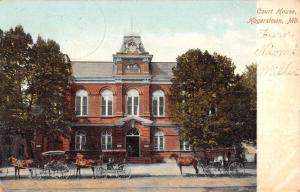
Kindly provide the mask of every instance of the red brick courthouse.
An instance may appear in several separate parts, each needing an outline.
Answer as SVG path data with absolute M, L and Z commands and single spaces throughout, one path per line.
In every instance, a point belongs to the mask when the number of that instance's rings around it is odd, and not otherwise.
M 73 61 L 72 66 L 73 74 L 75 81 L 72 87 L 72 101 L 77 119 L 72 125 L 72 130 L 69 140 L 61 139 L 55 144 L 50 144 L 47 148 L 40 146 L 45 150 L 49 150 L 57 148 L 75 153 L 79 152 L 91 157 L 95 157 L 105 149 L 127 149 L 129 161 L 148 163 L 160 161 L 174 151 L 190 151 L 188 145 L 184 142 L 179 142 L 178 131 L 178 127 L 169 115 L 168 103 L 169 101 L 169 89 L 171 84 L 172 72 L 172 68 L 177 64 L 174 62 L 152 62 L 153 55 L 149 54 L 144 48 L 140 35 L 132 35 L 125 36 L 119 52 L 113 55 L 113 62 L 105 62 Z

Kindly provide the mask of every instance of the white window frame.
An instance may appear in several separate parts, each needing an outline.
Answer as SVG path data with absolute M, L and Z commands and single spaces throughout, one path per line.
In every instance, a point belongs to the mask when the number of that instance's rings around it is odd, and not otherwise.
M 76 132 L 75 135 L 75 150 L 76 150 L 80 151 L 85 150 L 86 144 L 86 135 L 85 131 L 81 130 L 80 130 Z M 77 143 L 79 140 L 79 144 Z
M 157 151 L 164 151 L 165 149 L 165 140 L 164 135 L 162 131 L 157 131 L 154 136 L 153 140 L 154 146 L 154 150 Z
M 114 104 L 113 104 L 114 102 L 113 95 L 112 91 L 108 90 L 104 90 L 101 94 L 100 101 L 101 103 L 100 108 L 100 112 L 101 116 L 113 116 L 113 110 Z M 111 112 L 112 110 L 112 114 L 109 115 L 108 112 L 108 100 L 111 99 L 112 103 L 112 104 L 111 108 L 112 106 Z M 103 114 L 102 107 L 105 106 L 105 114 Z M 104 98 L 105 102 L 105 104 L 102 103 L 102 98 Z
M 102 131 L 101 138 L 101 149 L 106 149 L 104 150 L 111 149 L 112 149 L 112 145 L 113 143 L 112 138 L 113 140 L 112 133 L 111 131 L 104 131 L 103 133 Z M 109 138 L 110 136 L 110 143 L 111 141 L 110 146 L 108 142 Z
M 139 106 L 140 108 L 139 94 L 137 90 L 133 89 L 132 89 L 128 91 L 127 94 L 126 107 L 127 115 L 130 116 L 139 116 Z M 136 96 L 137 98 L 137 114 L 134 114 L 134 106 L 135 108 L 134 99 Z M 128 102 L 130 98 L 132 104 L 131 106 L 131 110 L 132 114 L 129 114 L 128 107 Z
M 180 150 L 185 151 L 191 151 L 191 147 L 188 143 L 187 141 L 181 141 L 180 144 Z
M 76 92 L 75 101 L 75 111 L 76 116 L 88 116 L 88 108 L 89 110 L 88 102 L 89 104 L 88 97 L 88 92 L 84 90 L 80 90 Z M 86 97 L 87 102 L 86 109 L 87 107 L 86 111 L 86 114 L 83 114 L 83 106 L 84 108 L 83 101 L 84 97 Z M 80 107 L 79 114 L 76 114 L 77 113 L 76 109 L 77 105 L 77 100 L 78 96 L 80 99 L 80 105 L 79 103 Z
M 164 92 L 160 90 L 157 90 L 153 92 L 152 97 L 152 115 L 155 117 L 164 117 L 165 115 L 165 97 Z M 164 98 L 163 99 L 163 109 L 162 114 L 160 114 L 161 110 L 160 112 L 160 97 Z M 154 101 L 155 97 L 157 100 L 157 104 L 158 105 L 154 106 Z M 157 113 L 158 114 L 154 114 L 154 110 L 156 107 Z

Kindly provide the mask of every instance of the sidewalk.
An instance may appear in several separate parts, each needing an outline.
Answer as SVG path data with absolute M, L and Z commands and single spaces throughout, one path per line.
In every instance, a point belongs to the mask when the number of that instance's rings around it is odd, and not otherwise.
M 162 163 L 150 164 L 130 164 L 131 172 L 133 176 L 140 176 L 144 175 L 153 176 L 176 176 L 180 175 L 180 170 L 175 161 L 173 162 Z M 188 166 L 186 167 L 182 167 L 183 176 L 184 175 L 193 175 L 195 174 L 195 170 L 192 166 Z M 254 168 L 248 168 L 246 167 L 245 171 L 247 175 L 256 176 L 256 169 Z M 199 170 L 200 175 L 202 172 L 202 170 Z
M 153 177 L 172 176 L 180 176 L 180 170 L 175 161 L 169 161 L 165 163 L 145 164 L 129 164 L 128 167 L 130 168 L 131 172 L 131 177 L 150 177 L 155 176 Z M 183 176 L 193 176 L 195 175 L 195 171 L 193 167 L 192 166 L 188 166 L 186 167 L 182 167 Z M 246 166 L 246 167 L 245 171 L 247 176 L 256 176 L 256 167 L 254 166 Z M 92 177 L 92 171 L 90 168 L 86 168 L 81 170 L 81 176 L 85 178 Z M 27 170 L 21 170 L 20 173 L 21 177 L 29 177 L 29 171 Z M 12 166 L 9 170 L 8 176 L 5 178 L 10 178 L 14 177 L 14 169 Z M 203 170 L 199 170 L 199 173 L 201 177 L 202 171 Z

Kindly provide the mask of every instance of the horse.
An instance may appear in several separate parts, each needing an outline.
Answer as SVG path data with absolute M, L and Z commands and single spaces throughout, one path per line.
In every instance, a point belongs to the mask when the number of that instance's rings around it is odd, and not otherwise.
M 175 159 L 176 162 L 180 170 L 182 176 L 182 166 L 193 166 L 195 170 L 197 175 L 198 175 L 198 171 L 199 172 L 197 167 L 198 161 L 196 158 L 190 156 L 184 157 L 179 157 L 177 154 L 173 153 L 172 153 L 169 158 L 171 159 Z
M 97 161 L 90 159 L 85 159 L 84 160 L 83 155 L 79 154 L 76 157 L 75 165 L 76 167 L 76 177 L 78 176 L 78 172 L 80 177 L 81 175 L 81 168 L 89 168 L 89 167 L 91 168 L 93 173 L 93 177 L 95 177 L 94 170 L 94 166 L 97 165 Z
M 31 160 L 21 160 L 17 159 L 12 156 L 8 158 L 8 162 L 14 166 L 15 170 L 15 178 L 17 178 L 17 174 L 18 174 L 18 178 L 20 178 L 20 169 L 29 169 L 31 176 L 32 178 L 33 173 L 31 168 L 33 164 L 33 161 Z

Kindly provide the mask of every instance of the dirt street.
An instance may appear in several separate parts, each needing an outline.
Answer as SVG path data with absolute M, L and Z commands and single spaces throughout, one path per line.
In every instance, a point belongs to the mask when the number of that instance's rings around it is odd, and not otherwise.
M 59 180 L 55 179 L 41 180 L 36 179 L 32 180 L 28 179 L 14 180 L 4 180 L 0 181 L 0 185 L 4 191 L 16 191 L 20 192 L 31 191 L 78 191 L 82 192 L 87 191 L 173 191 L 171 192 L 180 191 L 256 191 L 256 177 L 233 178 L 227 177 L 218 177 L 214 178 L 206 177 L 192 177 L 170 176 L 164 176 L 162 177 L 145 177 L 126 179 L 109 178 L 107 179 L 81 179 Z

